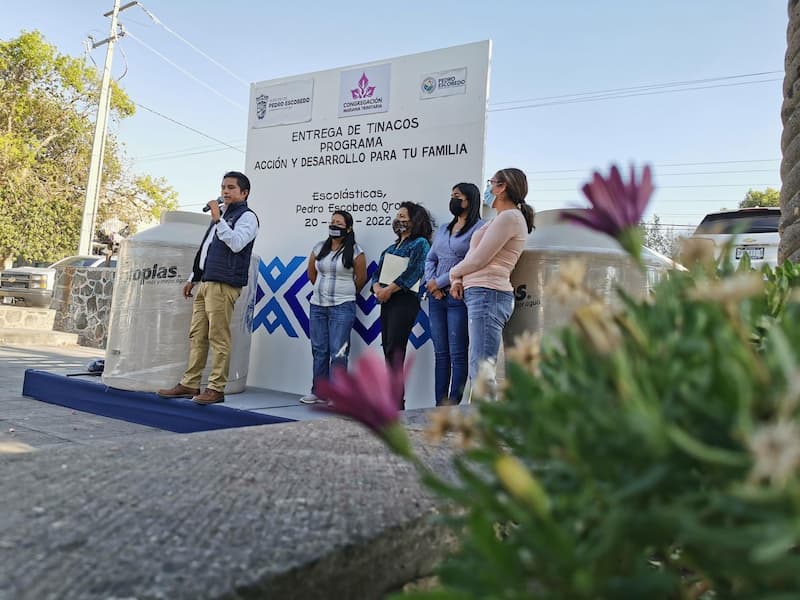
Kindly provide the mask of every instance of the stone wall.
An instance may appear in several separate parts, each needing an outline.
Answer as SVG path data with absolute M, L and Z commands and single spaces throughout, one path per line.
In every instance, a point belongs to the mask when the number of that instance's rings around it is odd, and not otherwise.
M 56 311 L 53 330 L 79 334 L 79 344 L 102 349 L 106 346 L 115 272 L 115 268 L 97 267 L 65 267 L 57 269 L 53 299 L 50 307 Z

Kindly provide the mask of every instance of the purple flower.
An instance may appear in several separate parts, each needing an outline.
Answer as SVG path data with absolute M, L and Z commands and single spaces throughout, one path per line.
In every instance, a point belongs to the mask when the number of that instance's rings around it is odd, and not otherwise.
M 592 181 L 584 185 L 582 190 L 592 205 L 589 210 L 564 214 L 562 218 L 614 237 L 636 260 L 640 260 L 640 253 L 643 240 L 639 225 L 653 191 L 651 168 L 647 164 L 643 170 L 641 180 L 637 182 L 634 167 L 630 167 L 630 180 L 625 184 L 618 168 L 614 164 L 608 177 L 604 177 L 598 172 L 593 173 Z
M 358 359 L 351 373 L 342 367 L 336 368 L 330 380 L 322 380 L 317 383 L 318 395 L 329 402 L 330 405 L 320 408 L 357 420 L 380 436 L 396 453 L 406 456 L 410 454 L 410 445 L 403 429 L 399 422 L 399 409 L 404 391 L 404 382 L 411 365 L 411 360 L 406 361 L 405 369 L 399 365 L 395 368 L 387 365 L 383 357 L 377 353 L 368 351 Z

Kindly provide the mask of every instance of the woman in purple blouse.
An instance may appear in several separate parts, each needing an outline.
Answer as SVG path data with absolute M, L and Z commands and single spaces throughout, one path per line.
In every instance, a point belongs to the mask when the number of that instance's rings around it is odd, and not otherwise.
M 459 404 L 468 374 L 468 331 L 467 310 L 463 299 L 455 299 L 449 294 L 450 282 L 449 270 L 465 258 L 472 235 L 484 223 L 480 218 L 480 191 L 473 183 L 459 183 L 452 189 L 449 208 L 454 219 L 438 228 L 426 260 L 424 277 L 429 304 L 429 316 L 435 356 L 435 405 Z

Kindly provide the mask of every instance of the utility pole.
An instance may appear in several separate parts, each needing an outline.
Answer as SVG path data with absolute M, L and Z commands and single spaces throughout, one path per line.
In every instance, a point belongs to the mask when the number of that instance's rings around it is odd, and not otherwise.
M 107 49 L 102 77 L 89 171 L 86 189 L 86 194 L 81 226 L 81 231 L 78 251 L 78 255 L 88 255 L 92 253 L 92 243 L 97 215 L 108 119 L 110 109 L 111 89 L 111 71 L 115 41 L 125 33 L 117 33 L 118 14 L 123 11 L 138 4 L 135 0 L 120 7 L 120 0 L 114 0 L 114 8 L 103 15 L 111 18 L 109 38 L 92 44 L 92 49 L 107 43 Z

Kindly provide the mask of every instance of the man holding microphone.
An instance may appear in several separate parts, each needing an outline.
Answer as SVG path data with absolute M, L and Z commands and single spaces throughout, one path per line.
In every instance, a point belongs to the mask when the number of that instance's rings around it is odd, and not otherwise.
M 257 216 L 247 205 L 250 189 L 250 181 L 243 173 L 232 171 L 224 174 L 221 189 L 222 205 L 217 198 L 202 209 L 210 211 L 211 221 L 195 257 L 192 276 L 183 288 L 183 297 L 193 297 L 193 310 L 189 335 L 190 343 L 188 366 L 180 382 L 174 388 L 157 390 L 158 395 L 169 398 L 191 398 L 195 403 L 203 405 L 224 402 L 224 393 L 230 361 L 231 343 L 230 325 L 235 303 L 247 283 L 251 255 L 259 224 Z M 207 361 L 209 346 L 212 351 L 212 366 L 206 390 L 200 392 L 201 375 Z

